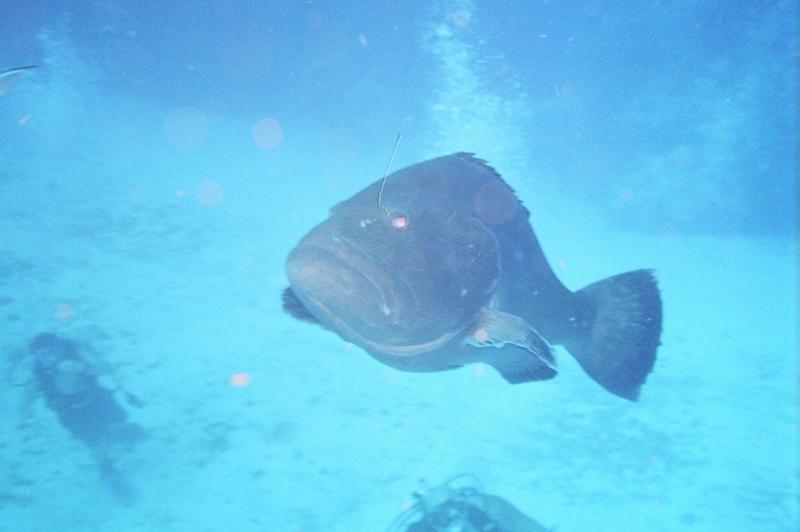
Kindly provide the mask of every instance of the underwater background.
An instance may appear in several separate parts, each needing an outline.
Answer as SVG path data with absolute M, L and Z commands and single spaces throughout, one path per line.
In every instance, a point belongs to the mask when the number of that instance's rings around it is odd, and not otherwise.
M 548 528 L 568 531 L 792 531 L 798 528 L 797 189 L 797 5 L 789 0 L 728 2 L 660 1 L 313 1 L 91 2 L 2 0 L 0 4 L 0 71 L 35 65 L 0 82 L 0 175 L 0 530 L 191 530 L 382 531 L 411 507 L 421 479 L 434 486 L 465 472 Z M 495 167 L 531 211 L 531 223 L 560 279 L 573 290 L 615 273 L 644 267 L 656 269 L 664 303 L 663 345 L 638 403 L 623 401 L 598 387 L 561 347 L 556 350 L 561 374 L 553 380 L 512 386 L 482 364 L 442 373 L 417 374 L 396 372 L 329 332 L 294 320 L 281 310 L 286 254 L 331 207 L 382 176 L 398 133 L 404 133 L 392 169 L 456 151 L 472 151 Z M 67 430 L 38 388 L 29 343 L 44 331 L 87 345 L 86 358 L 147 438 L 101 459 Z

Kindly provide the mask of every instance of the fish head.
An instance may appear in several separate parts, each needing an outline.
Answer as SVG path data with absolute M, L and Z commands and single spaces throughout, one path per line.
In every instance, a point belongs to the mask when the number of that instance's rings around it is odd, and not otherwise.
M 496 286 L 500 271 L 498 245 L 494 236 L 478 218 L 449 201 L 446 196 L 412 187 L 396 187 L 383 205 L 377 202 L 378 188 L 374 185 L 332 209 L 329 218 L 311 230 L 290 254 L 287 263 L 287 273 L 292 293 L 313 318 L 345 339 L 373 353 L 397 356 L 415 355 L 441 347 L 469 327 L 480 308 L 487 304 Z

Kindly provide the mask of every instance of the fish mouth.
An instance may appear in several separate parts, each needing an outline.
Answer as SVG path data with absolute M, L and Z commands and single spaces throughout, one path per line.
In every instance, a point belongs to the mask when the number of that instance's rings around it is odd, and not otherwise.
M 369 338 L 391 338 L 391 331 L 399 331 L 404 317 L 413 305 L 413 299 L 404 284 L 392 278 L 361 254 L 356 247 L 341 244 L 334 249 L 328 249 L 315 244 L 302 244 L 293 250 L 287 263 L 287 273 L 292 289 L 312 314 L 324 324 L 341 333 L 353 342 L 369 342 Z

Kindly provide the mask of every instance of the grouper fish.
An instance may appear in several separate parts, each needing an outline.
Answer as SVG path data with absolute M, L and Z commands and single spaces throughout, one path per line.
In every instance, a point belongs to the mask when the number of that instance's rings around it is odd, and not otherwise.
M 529 213 L 498 173 L 486 162 L 467 153 L 458 153 L 422 162 L 397 171 L 333 207 L 328 218 L 309 231 L 291 252 L 285 265 L 290 286 L 283 291 L 283 309 L 300 320 L 316 323 L 358 346 L 382 363 L 403 371 L 435 372 L 480 362 L 493 366 L 506 381 L 514 384 L 553 378 L 557 372 L 551 345 L 562 345 L 571 353 L 588 375 L 608 391 L 629 400 L 637 400 L 641 387 L 654 365 L 661 331 L 662 307 L 656 280 L 651 270 L 636 270 L 601 280 L 574 292 L 563 286 L 549 265 L 530 224 Z

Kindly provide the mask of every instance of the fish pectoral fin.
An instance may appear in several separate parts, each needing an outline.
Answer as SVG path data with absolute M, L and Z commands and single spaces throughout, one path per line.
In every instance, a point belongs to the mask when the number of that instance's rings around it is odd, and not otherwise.
M 501 347 L 509 344 L 526 350 L 542 361 L 542 363 L 555 369 L 556 363 L 548 344 L 540 334 L 523 319 L 513 314 L 493 309 L 482 309 L 479 314 L 477 323 L 472 332 L 465 340 L 466 344 L 478 347 Z
M 479 315 L 477 324 L 466 338 L 465 343 L 470 346 L 480 348 L 496 348 L 494 352 L 481 353 L 480 359 L 496 368 L 507 381 L 514 383 L 548 379 L 556 375 L 556 364 L 549 345 L 540 334 L 523 319 L 513 314 L 491 309 L 483 309 Z
M 495 368 L 507 382 L 514 384 L 551 379 L 557 375 L 557 371 L 552 367 L 544 363 L 526 349 L 508 344 L 488 353 L 481 353 L 481 361 Z

